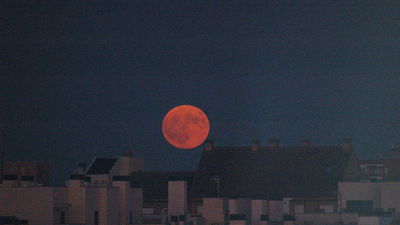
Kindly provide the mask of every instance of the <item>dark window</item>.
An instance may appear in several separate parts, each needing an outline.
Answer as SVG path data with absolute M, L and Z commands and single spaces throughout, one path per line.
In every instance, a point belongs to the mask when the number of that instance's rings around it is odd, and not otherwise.
M 98 225 L 99 223 L 99 213 L 100 212 L 96 211 L 94 213 L 94 225 Z
M 345 203 L 347 203 L 347 212 L 354 213 L 371 213 L 373 210 L 373 201 L 371 200 L 349 200 Z
M 130 224 L 134 223 L 132 221 L 132 211 L 130 210 L 129 218 Z
M 60 213 L 60 224 L 65 224 L 65 213 L 66 212 L 62 211 Z
M 244 214 L 230 214 L 230 220 L 246 220 L 246 215 Z
M 382 208 L 377 208 L 376 207 L 375 212 L 380 213 L 384 212 L 384 209 Z
M 295 221 L 295 215 L 283 215 L 282 217 L 283 221 Z
M 171 216 L 171 222 L 178 222 L 178 216 Z
M 265 214 L 263 214 L 260 216 L 260 220 L 263 221 L 269 221 L 269 215 Z

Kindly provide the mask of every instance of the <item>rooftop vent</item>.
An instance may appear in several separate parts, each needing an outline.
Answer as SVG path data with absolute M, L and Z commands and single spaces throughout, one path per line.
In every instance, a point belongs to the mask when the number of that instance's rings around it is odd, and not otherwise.
M 300 146 L 303 147 L 310 147 L 311 146 L 311 142 L 310 139 L 302 139 L 300 142 Z
M 352 138 L 344 138 L 342 144 L 343 151 L 344 150 L 350 150 L 352 146 L 351 139 Z
M 124 150 L 123 155 L 124 156 L 126 156 L 131 157 L 132 155 L 132 150 L 126 149 L 128 150 Z
M 260 141 L 258 139 L 254 139 L 253 141 L 252 139 L 252 143 L 251 147 L 252 151 L 257 151 L 259 149 Z
M 269 142 L 268 146 L 271 148 L 278 147 L 280 146 L 279 141 L 278 139 L 270 139 Z
M 209 151 L 213 149 L 213 144 L 214 146 L 213 140 L 206 140 L 205 143 L 205 149 L 204 147 L 205 151 Z

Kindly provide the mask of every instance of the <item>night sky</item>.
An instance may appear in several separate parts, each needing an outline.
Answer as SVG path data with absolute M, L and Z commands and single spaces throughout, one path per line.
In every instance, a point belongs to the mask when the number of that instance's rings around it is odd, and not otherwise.
M 129 1 L 116 3 L 112 1 L 61 1 L 61 3 L 5 0 L 0 5 L 0 127 L 6 138 L 6 160 L 38 160 L 51 162 L 53 183 L 61 184 L 81 161 L 89 163 L 95 156 L 119 156 L 125 148 L 133 149 L 134 156 L 145 157 L 145 170 L 192 170 L 196 168 L 203 146 L 190 150 L 179 150 L 169 145 L 163 136 L 161 128 L 163 116 L 173 107 L 184 104 L 192 104 L 202 109 L 208 116 L 211 127 L 209 137 L 219 146 L 250 145 L 252 139 L 257 138 L 266 146 L 269 139 L 278 138 L 283 145 L 297 145 L 301 139 L 310 138 L 312 145 L 340 145 L 343 138 L 351 138 L 360 158 L 377 158 L 379 149 L 386 153 L 391 146 L 400 144 L 400 1 L 267 1 L 208 1 Z

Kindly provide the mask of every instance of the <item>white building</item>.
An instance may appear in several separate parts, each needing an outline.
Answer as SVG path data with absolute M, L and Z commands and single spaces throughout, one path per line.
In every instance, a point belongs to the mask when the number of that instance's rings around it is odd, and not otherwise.
M 30 224 L 38 225 L 63 224 L 77 224 L 94 225 L 141 224 L 141 220 L 143 197 L 143 193 L 141 188 L 132 188 L 129 174 L 134 171 L 143 170 L 143 159 L 132 158 L 129 153 L 125 152 L 123 156 L 117 159 L 103 158 L 95 158 L 86 171 L 81 164 L 77 175 L 71 175 L 70 179 L 65 187 L 47 187 L 39 186 L 32 182 L 19 185 L 16 180 L 4 180 L 0 188 L 0 216 L 14 216 L 21 220 L 28 220 Z

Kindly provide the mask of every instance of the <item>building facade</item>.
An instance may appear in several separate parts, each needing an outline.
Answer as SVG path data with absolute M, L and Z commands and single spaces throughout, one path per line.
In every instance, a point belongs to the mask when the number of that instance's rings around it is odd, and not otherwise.
M 135 171 L 143 170 L 143 159 L 133 158 L 129 152 L 124 152 L 123 156 L 116 158 L 95 158 L 86 169 L 84 164 L 80 164 L 76 174 L 71 175 L 65 187 L 55 187 L 43 186 L 37 183 L 35 179 L 27 181 L 19 181 L 16 176 L 5 176 L 0 188 L 0 216 L 13 217 L 23 220 L 35 225 L 67 224 L 82 225 L 111 225 L 142 224 L 142 216 L 143 193 L 142 189 L 132 187 L 129 174 Z
M 145 172 L 132 174 L 132 180 L 143 186 L 145 194 L 145 217 L 159 219 L 148 221 L 143 224 L 203 224 L 207 225 L 224 224 L 301 224 L 333 224 L 344 220 L 347 224 L 357 221 L 357 214 L 339 215 L 337 196 L 339 182 L 348 181 L 357 181 L 360 177 L 360 170 L 358 160 L 349 139 L 345 139 L 341 146 L 312 146 L 309 140 L 303 140 L 299 146 L 281 146 L 278 140 L 271 140 L 266 147 L 260 146 L 260 141 L 254 140 L 250 146 L 238 147 L 215 147 L 211 141 L 206 142 L 196 171 L 173 176 L 167 173 L 163 173 Z M 181 197 L 183 193 L 187 193 L 187 197 Z M 160 206 L 166 208 L 159 210 Z M 181 196 L 176 198 L 170 196 Z
M 13 178 L 17 180 L 19 185 L 25 181 L 31 181 L 37 184 L 44 186 L 48 186 L 50 183 L 50 165 L 48 162 L 28 161 L 5 161 L 3 165 L 3 176 L 7 179 Z

